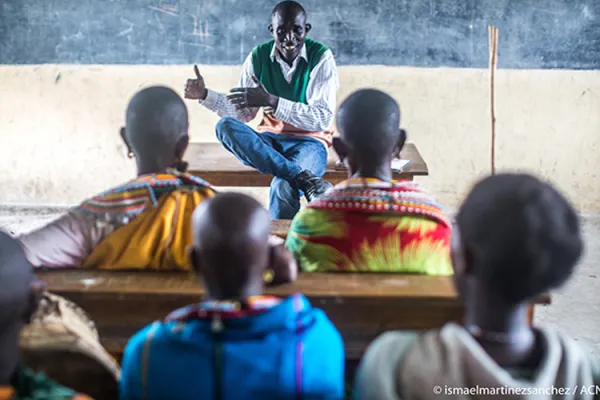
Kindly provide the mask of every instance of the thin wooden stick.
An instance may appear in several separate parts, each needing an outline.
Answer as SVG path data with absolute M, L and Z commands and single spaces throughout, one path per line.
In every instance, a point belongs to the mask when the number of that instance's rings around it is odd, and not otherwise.
M 491 174 L 494 175 L 496 171 L 495 164 L 496 130 L 495 129 L 496 122 L 495 113 L 495 72 L 497 65 L 497 54 L 498 34 L 498 30 L 496 27 L 489 25 L 489 58 L 490 80 L 490 100 L 491 122 Z

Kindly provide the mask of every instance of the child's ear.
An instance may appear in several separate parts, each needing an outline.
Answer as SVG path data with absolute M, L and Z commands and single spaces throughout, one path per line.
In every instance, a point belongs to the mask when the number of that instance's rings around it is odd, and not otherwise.
M 272 278 L 270 283 L 276 284 L 281 283 L 292 282 L 296 280 L 298 272 L 298 265 L 292 253 L 282 244 L 275 245 L 270 245 L 270 251 L 269 264 L 267 267 L 272 273 Z
M 129 142 L 128 141 L 126 134 L 126 127 L 122 126 L 124 127 L 121 127 L 119 133 L 127 149 L 127 151 L 130 159 L 131 157 L 132 159 L 133 152 L 132 148 Z
M 349 151 L 345 143 L 338 137 L 334 137 L 332 140 L 332 145 L 334 149 L 340 160 L 341 161 L 343 162 L 348 156 Z
M 202 275 L 201 266 L 198 261 L 197 252 L 194 246 L 188 246 L 186 250 L 187 253 L 190 266 L 190 272 L 197 276 L 201 276 Z
M 399 129 L 399 138 L 397 143 L 393 151 L 392 156 L 394 158 L 400 158 L 400 155 L 403 148 L 406 142 L 407 138 L 407 133 L 404 129 Z
M 401 150 L 402 148 L 406 142 L 407 138 L 407 134 L 406 130 L 402 129 L 400 129 L 400 136 L 398 142 L 398 146 L 399 146 Z

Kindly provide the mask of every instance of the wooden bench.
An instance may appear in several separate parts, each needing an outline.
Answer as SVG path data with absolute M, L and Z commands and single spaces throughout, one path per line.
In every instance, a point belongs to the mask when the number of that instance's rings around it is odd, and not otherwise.
M 189 172 L 202 178 L 218 187 L 269 187 L 272 178 L 270 175 L 264 175 L 252 168 L 245 166 L 238 160 L 219 143 L 191 143 L 186 152 L 186 159 L 189 163 Z M 428 176 L 428 167 L 414 144 L 407 143 L 402 151 L 401 158 L 411 161 L 401 172 L 394 173 L 394 178 L 411 180 L 416 176 Z M 337 158 L 333 153 L 329 152 L 327 168 L 324 178 L 334 184 L 347 179 L 347 171 L 336 166 Z
M 285 240 L 289 231 L 291 224 L 292 220 L 272 220 L 271 223 L 271 233 Z
M 353 274 L 312 273 L 300 275 L 297 282 L 268 289 L 268 295 L 285 296 L 298 292 L 305 294 L 315 307 L 323 309 L 340 331 L 345 341 L 347 359 L 351 361 L 359 359 L 369 343 L 383 331 L 395 329 L 427 329 L 439 327 L 448 321 L 461 321 L 463 314 L 463 307 L 453 288 L 452 278 L 393 274 Z M 70 299 L 85 309 L 96 322 L 103 344 L 109 352 L 119 358 L 129 338 L 140 329 L 152 321 L 163 318 L 173 310 L 199 301 L 204 291 L 195 280 L 183 273 L 127 272 L 82 270 L 42 271 L 38 276 L 48 283 L 48 289 L 52 292 Z M 536 299 L 535 304 L 550 304 L 549 295 Z M 530 309 L 530 317 L 533 318 L 533 303 Z

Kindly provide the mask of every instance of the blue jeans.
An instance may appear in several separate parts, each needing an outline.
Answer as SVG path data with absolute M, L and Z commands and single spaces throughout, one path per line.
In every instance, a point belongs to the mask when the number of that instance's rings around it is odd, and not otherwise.
M 327 151 L 324 145 L 316 139 L 310 137 L 294 136 L 288 136 L 267 132 L 257 132 L 244 123 L 232 117 L 225 117 L 216 124 L 216 136 L 226 149 L 236 156 L 244 164 L 254 168 L 264 174 L 269 174 L 274 176 L 270 186 L 270 199 L 269 210 L 272 219 L 292 219 L 299 210 L 301 193 L 292 187 L 289 182 L 301 172 L 307 170 L 318 176 L 323 176 L 326 170 L 327 156 Z

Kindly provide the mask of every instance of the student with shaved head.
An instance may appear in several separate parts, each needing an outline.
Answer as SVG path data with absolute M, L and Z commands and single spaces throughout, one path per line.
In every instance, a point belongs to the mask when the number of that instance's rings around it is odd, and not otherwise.
M 89 398 L 64 387 L 42 374 L 38 374 L 20 363 L 19 356 L 19 343 L 22 330 L 36 311 L 44 289 L 43 284 L 36 279 L 33 273 L 32 265 L 28 262 L 22 249 L 17 241 L 4 232 L 0 232 L 0 399 L 5 400 L 84 400 Z
M 338 82 L 335 60 L 331 51 L 324 45 L 306 37 L 311 30 L 304 7 L 294 1 L 283 1 L 276 5 L 271 14 L 271 22 L 268 27 L 273 39 L 254 48 L 245 60 L 238 86 L 228 94 L 218 93 L 208 88 L 197 67 L 195 67 L 195 79 L 189 79 L 186 84 L 185 97 L 199 101 L 204 107 L 216 113 L 222 118 L 216 126 L 216 136 L 226 149 L 237 157 L 242 163 L 274 177 L 271 183 L 269 211 L 273 219 L 292 219 L 300 207 L 301 193 L 309 202 L 320 196 L 332 186 L 321 178 L 326 171 L 327 149 L 331 146 L 333 133 L 332 125 Z M 265 112 L 256 130 L 245 124 L 254 119 L 261 107 Z
M 239 193 L 223 193 L 202 203 L 193 214 L 194 239 L 191 257 L 193 270 L 203 282 L 206 297 L 198 303 L 175 311 L 163 321 L 153 323 L 133 336 L 126 348 L 122 364 L 121 399 L 241 399 L 342 399 L 344 383 L 344 350 L 340 334 L 321 310 L 313 308 L 305 297 L 298 294 L 283 299 L 264 295 L 264 276 L 279 265 L 287 263 L 288 252 L 274 252 L 269 243 L 270 219 L 267 211 L 254 199 Z
M 130 181 L 85 201 L 58 219 L 43 227 L 19 238 L 31 263 L 37 267 L 72 267 L 118 269 L 186 270 L 190 267 L 184 250 L 191 241 L 191 215 L 195 207 L 204 200 L 215 195 L 212 187 L 206 182 L 185 172 L 187 164 L 182 160 L 188 144 L 188 112 L 183 100 L 170 88 L 156 86 L 141 90 L 130 100 L 126 113 L 126 125 L 121 130 L 121 137 L 128 151 L 129 157 L 135 159 L 137 167 L 137 177 Z
M 297 214 L 292 223 L 286 244 L 296 257 L 303 271 L 393 272 L 438 275 L 451 275 L 449 246 L 450 228 L 447 217 L 434 200 L 412 181 L 396 181 L 392 179 L 391 161 L 401 150 L 406 140 L 406 132 L 400 128 L 400 109 L 395 100 L 383 92 L 371 89 L 364 89 L 351 94 L 341 105 L 337 114 L 337 121 L 340 137 L 334 139 L 333 145 L 340 158 L 348 167 L 349 179 L 337 185 L 321 198 L 311 203 Z

